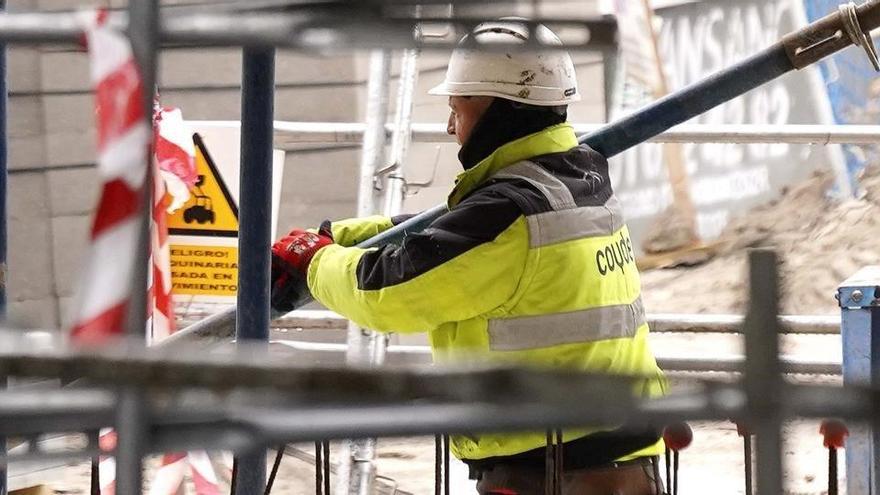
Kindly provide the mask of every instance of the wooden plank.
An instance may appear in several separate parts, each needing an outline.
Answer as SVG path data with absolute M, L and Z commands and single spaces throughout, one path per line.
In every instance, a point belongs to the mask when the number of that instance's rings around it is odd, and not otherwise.
M 654 254 L 646 254 L 639 257 L 636 262 L 639 270 L 646 270 L 662 268 L 671 268 L 681 266 L 691 266 L 701 264 L 713 258 L 719 251 L 724 243 L 718 242 L 708 244 L 700 242 L 691 246 L 686 247 L 672 251 Z

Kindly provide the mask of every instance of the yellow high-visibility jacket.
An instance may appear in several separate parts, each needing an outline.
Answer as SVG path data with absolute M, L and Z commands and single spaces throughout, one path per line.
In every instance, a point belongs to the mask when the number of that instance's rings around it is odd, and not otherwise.
M 640 296 L 640 282 L 629 235 L 620 207 L 610 185 L 607 161 L 591 148 L 580 146 L 570 125 L 560 124 L 505 144 L 459 177 L 448 201 L 449 210 L 422 233 L 408 236 L 401 245 L 365 250 L 351 246 L 393 226 L 389 218 L 373 217 L 336 223 L 332 229 L 337 243 L 324 248 L 315 255 L 308 271 L 308 286 L 316 300 L 364 327 L 379 331 L 428 332 L 435 362 L 519 363 L 594 372 L 644 376 L 635 393 L 651 396 L 663 394 L 666 384 L 647 343 L 648 329 Z M 510 434 L 485 434 L 452 437 L 452 450 L 459 458 L 476 460 L 521 453 L 546 445 L 545 432 Z M 564 431 L 564 441 L 570 441 L 614 426 Z M 662 440 L 619 459 L 661 454 Z

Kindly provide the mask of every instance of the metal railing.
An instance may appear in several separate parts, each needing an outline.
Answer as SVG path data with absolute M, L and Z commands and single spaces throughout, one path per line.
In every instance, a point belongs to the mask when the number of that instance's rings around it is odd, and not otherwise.
M 649 314 L 646 319 L 653 333 L 696 333 L 741 334 L 744 321 L 743 315 L 706 314 Z M 831 335 L 840 334 L 841 316 L 801 315 L 779 315 L 780 334 L 804 334 Z M 297 310 L 273 321 L 272 326 L 276 328 L 297 328 L 346 329 L 348 320 L 332 311 L 318 310 Z M 213 314 L 215 306 L 200 312 L 189 312 L 183 316 L 184 321 L 199 319 Z
M 880 125 L 806 125 L 794 124 L 774 125 L 752 124 L 729 125 L 725 124 L 681 124 L 650 138 L 647 142 L 664 143 L 727 143 L 738 144 L 777 143 L 823 145 L 844 144 L 876 146 L 880 142 Z M 275 144 L 280 146 L 313 143 L 356 144 L 362 141 L 366 127 L 365 123 L 274 121 Z M 453 143 L 455 138 L 446 132 L 446 123 L 412 123 L 412 141 L 422 143 Z M 572 124 L 577 135 L 587 135 L 601 128 L 602 124 Z M 194 125 L 205 126 L 234 127 L 241 124 L 236 121 L 192 121 Z M 386 136 L 392 136 L 393 124 L 386 124 Z

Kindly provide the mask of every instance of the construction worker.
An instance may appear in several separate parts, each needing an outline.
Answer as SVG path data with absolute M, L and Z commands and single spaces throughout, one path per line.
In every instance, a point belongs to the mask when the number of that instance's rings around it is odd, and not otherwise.
M 460 46 L 451 57 L 445 81 L 429 93 L 448 96 L 450 111 L 447 130 L 461 146 L 458 156 L 464 168 L 448 198 L 449 211 L 423 232 L 409 235 L 400 245 L 373 249 L 350 247 L 393 226 L 394 220 L 378 216 L 325 224 L 316 232 L 296 229 L 273 245 L 273 305 L 280 310 L 293 309 L 286 295 L 292 279 L 304 276 L 315 299 L 361 326 L 383 332 L 428 332 L 435 361 L 446 363 L 517 363 L 641 377 L 635 392 L 649 397 L 662 394 L 666 383 L 647 344 L 648 328 L 640 297 L 640 283 L 630 239 L 619 204 L 612 191 L 605 157 L 579 143 L 567 119 L 567 105 L 579 100 L 574 65 L 565 52 L 473 51 Z M 563 432 L 562 466 L 554 465 L 552 475 L 564 494 L 657 495 L 661 489 L 655 462 L 663 447 L 658 432 L 595 426 Z M 480 494 L 545 494 L 547 431 L 516 434 L 483 434 L 451 437 L 452 453 L 468 464 Z M 478 25 L 469 35 L 481 43 L 526 43 L 530 31 L 513 20 Z M 548 28 L 541 26 L 534 32 L 546 43 L 561 43 Z

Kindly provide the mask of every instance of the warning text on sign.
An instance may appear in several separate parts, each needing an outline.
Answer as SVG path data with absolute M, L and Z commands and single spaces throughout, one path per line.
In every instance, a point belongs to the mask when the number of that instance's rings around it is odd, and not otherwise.
M 237 289 L 237 247 L 212 246 L 179 245 L 171 244 L 171 264 L 173 293 L 178 294 L 218 296 L 235 296 Z

